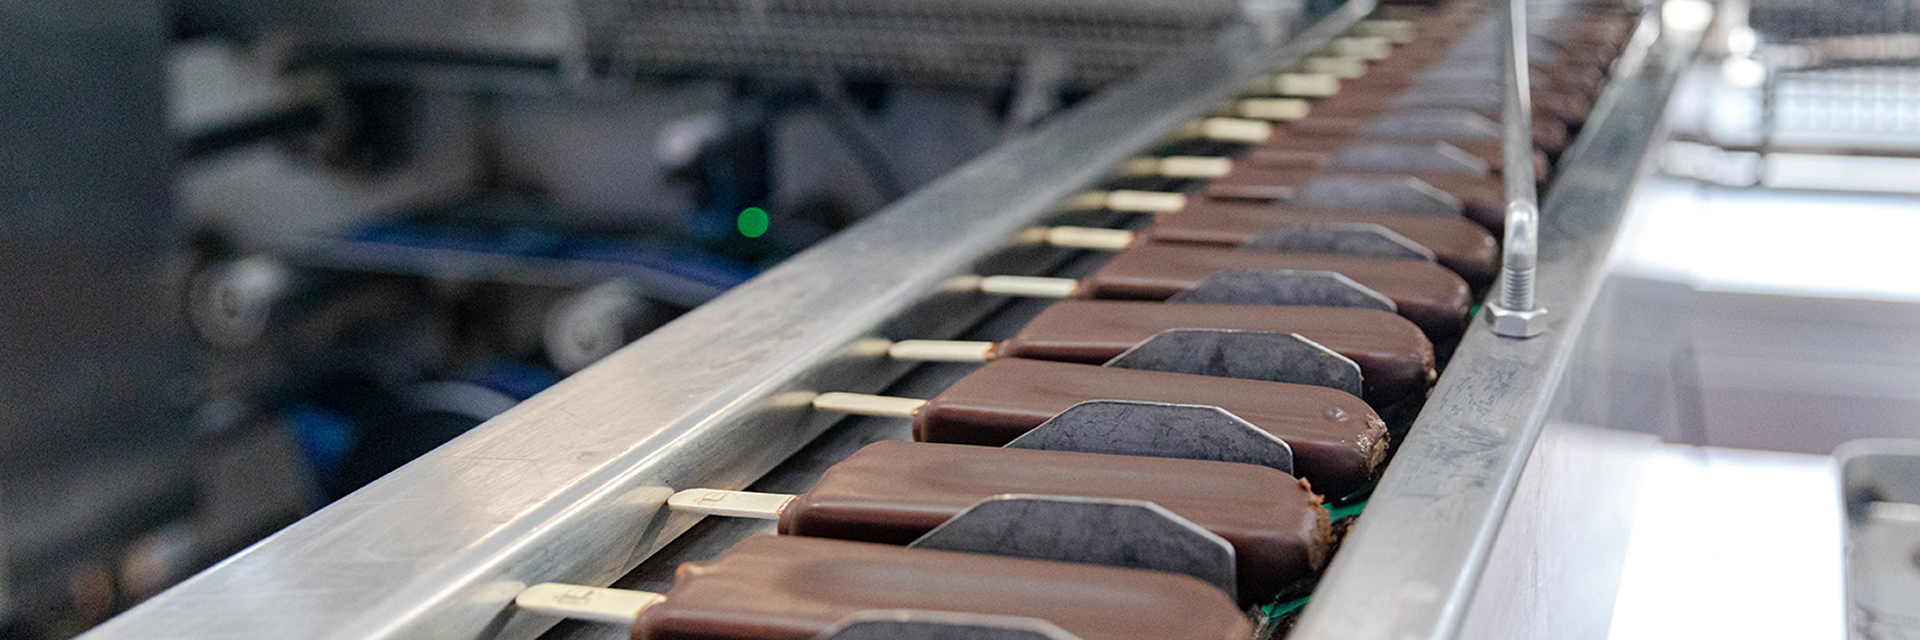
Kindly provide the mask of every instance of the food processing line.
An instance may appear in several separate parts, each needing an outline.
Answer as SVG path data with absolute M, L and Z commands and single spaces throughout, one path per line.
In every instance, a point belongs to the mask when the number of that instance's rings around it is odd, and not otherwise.
M 1146 567 L 1213 578 L 1263 633 L 1309 638 L 1456 638 L 1485 588 L 1487 570 L 1537 439 L 1558 410 L 1632 185 L 1645 173 L 1677 74 L 1692 59 L 1701 31 L 1663 24 L 1658 6 L 1564 3 L 1413 6 L 1351 2 L 1289 37 L 1247 26 L 1177 56 L 977 158 L 872 217 L 761 274 L 486 423 L 90 632 L 89 637 L 618 637 L 627 630 L 555 618 L 614 591 L 563 591 L 544 604 L 530 588 L 547 582 L 664 591 L 681 561 L 706 561 L 775 525 L 727 516 L 787 511 L 876 441 L 907 440 L 1132 455 L 1176 446 L 1168 432 L 1101 433 L 1111 425 L 1218 425 L 1236 445 L 1182 443 L 1192 457 L 1271 467 L 1305 477 L 1300 504 L 1335 508 L 1275 563 L 1255 564 L 1249 546 L 1187 512 L 1174 521 L 1232 541 L 1241 569 Z M 1066 341 L 1101 318 L 1146 317 L 1118 306 L 1068 312 L 1088 298 L 1157 308 L 1305 304 L 1332 318 L 1313 330 L 1249 324 L 1180 336 L 1193 317 L 1162 320 L 1142 337 L 1113 337 L 1098 355 L 1047 355 L 1039 330 L 1052 312 Z M 1413 347 L 1342 344 L 1341 330 L 1368 317 Z M 775 559 L 839 553 L 796 547 L 741 550 Z M 1101 547 L 1085 537 L 1051 543 L 1069 555 Z M 1589 88 L 1569 69 L 1589 62 L 1605 72 Z M 1058 533 L 1069 509 L 1032 507 Z M 1040 400 L 1018 396 L 1035 388 L 1085 384 Z M 1303 435 L 1323 422 L 1347 430 L 1318 440 Z M 726 506 L 768 493 L 778 506 Z M 1534 204 L 1535 173 L 1550 186 Z M 1205 213 L 1217 224 L 1182 226 Z

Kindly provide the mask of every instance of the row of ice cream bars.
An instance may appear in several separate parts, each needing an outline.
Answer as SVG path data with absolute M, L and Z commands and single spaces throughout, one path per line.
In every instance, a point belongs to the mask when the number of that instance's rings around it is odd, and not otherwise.
M 1259 78 L 1249 92 L 1182 131 L 1185 138 L 1122 167 L 1121 184 L 1175 187 L 1171 191 L 1112 190 L 1081 195 L 1075 206 L 1151 214 L 1152 224 L 1134 229 L 1035 228 L 1026 241 L 1120 252 L 1083 280 L 975 275 L 952 286 L 993 294 L 1062 297 L 1009 340 L 996 343 L 910 340 L 880 344 L 875 352 L 896 358 L 987 363 L 930 400 L 836 393 L 815 396 L 816 409 L 912 418 L 916 442 L 876 442 L 829 469 L 808 492 L 794 496 L 690 488 L 673 496 L 667 508 L 685 512 L 778 519 L 779 535 L 752 537 L 709 561 L 683 564 L 671 591 L 660 594 L 555 584 L 532 586 L 515 601 L 524 611 L 630 624 L 632 637 L 645 640 L 911 637 L 1246 640 L 1254 629 L 1246 611 L 1317 577 L 1334 547 L 1323 493 L 1335 502 L 1360 500 L 1385 464 L 1393 431 L 1381 415 L 1413 415 L 1437 377 L 1434 345 L 1455 343 L 1469 320 L 1472 290 L 1488 285 L 1499 271 L 1496 234 L 1503 210 L 1495 10 L 1470 0 L 1429 7 L 1387 6 L 1293 69 Z M 1537 176 L 1581 125 L 1635 18 L 1614 5 L 1537 5 L 1530 28 Z

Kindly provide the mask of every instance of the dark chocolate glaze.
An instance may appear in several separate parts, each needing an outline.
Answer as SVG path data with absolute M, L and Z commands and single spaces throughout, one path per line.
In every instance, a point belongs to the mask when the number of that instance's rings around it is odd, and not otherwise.
M 996 356 L 1101 364 L 1155 335 L 1169 329 L 1194 328 L 1297 333 L 1355 361 L 1362 369 L 1364 397 L 1377 408 L 1411 397 L 1423 396 L 1435 379 L 1433 346 L 1417 326 L 1396 314 L 1372 309 L 1211 305 L 1077 299 L 1056 302 L 1026 325 L 1016 336 L 996 346 Z
M 1322 169 L 1327 167 L 1333 154 L 1350 146 L 1373 144 L 1408 144 L 1407 140 L 1359 135 L 1317 135 L 1281 130 L 1265 143 L 1236 158 L 1236 162 L 1299 169 Z M 1498 173 L 1504 166 L 1504 153 L 1499 140 L 1449 140 L 1445 142 L 1487 163 L 1491 172 Z M 1550 168 L 1544 153 L 1535 151 L 1536 176 L 1545 179 Z
M 1396 77 L 1381 80 L 1382 87 L 1351 87 L 1343 85 L 1337 94 L 1316 100 L 1311 107 L 1311 114 L 1351 117 L 1376 117 L 1400 110 L 1393 103 L 1396 96 L 1412 86 L 1415 79 L 1411 77 Z M 1533 113 L 1537 130 L 1551 131 L 1557 128 L 1563 129 L 1584 122 L 1584 108 L 1572 112 L 1572 116 L 1562 116 L 1561 109 L 1573 104 L 1556 93 L 1535 91 L 1535 109 Z M 1495 121 L 1501 116 L 1499 108 L 1473 108 L 1474 112 Z M 1461 83 L 1466 87 L 1486 87 L 1491 91 L 1501 91 L 1498 86 L 1473 83 Z M 1584 95 L 1578 97 L 1579 104 L 1586 102 Z M 1423 108 L 1410 106 L 1408 110 Z
M 861 611 L 909 609 L 991 614 L 1044 619 L 1085 640 L 1247 640 L 1252 633 L 1246 618 L 1220 590 L 1191 577 L 1155 572 L 918 549 L 829 539 L 757 535 L 739 543 L 711 561 L 682 564 L 664 600 L 643 610 L 631 633 L 634 640 L 809 640 L 844 618 Z
M 1530 61 L 1536 73 L 1551 73 L 1565 70 L 1603 68 L 1618 54 L 1618 47 L 1590 41 L 1576 33 L 1559 36 L 1576 38 L 1572 41 L 1535 38 L 1531 41 Z M 1374 65 L 1380 68 L 1395 71 L 1424 69 L 1445 58 L 1450 48 L 1458 42 L 1457 37 L 1445 39 L 1433 38 L 1421 39 L 1396 47 L 1395 55 Z M 1488 57 L 1490 62 L 1498 65 L 1498 58 Z
M 1238 247 L 1267 229 L 1290 224 L 1338 222 L 1376 224 L 1385 227 L 1434 252 L 1437 261 L 1476 286 L 1489 284 L 1498 275 L 1499 261 L 1498 242 L 1486 228 L 1467 219 L 1316 207 L 1297 208 L 1239 202 L 1190 199 L 1187 207 L 1176 213 L 1157 216 L 1154 225 L 1140 231 L 1139 242 Z
M 1235 165 L 1227 175 L 1210 180 L 1199 194 L 1208 198 L 1265 202 L 1287 199 L 1293 195 L 1295 189 L 1317 178 L 1338 176 L 1397 177 L 1403 174 L 1357 171 L 1316 171 L 1280 168 L 1251 163 Z M 1421 171 L 1409 175 L 1456 198 L 1463 204 L 1466 216 L 1490 228 L 1504 216 L 1504 187 L 1499 177 L 1474 173 L 1447 171 Z
M 781 510 L 780 533 L 896 544 L 909 543 L 963 510 L 993 496 L 1009 493 L 1145 500 L 1159 505 L 1226 539 L 1235 548 L 1239 593 L 1244 604 L 1260 603 L 1293 582 L 1316 574 L 1324 565 L 1330 542 L 1327 513 L 1305 483 L 1274 469 L 1250 464 L 955 445 L 885 441 L 869 445 L 827 470 L 817 483 Z
M 1601 59 L 1593 53 L 1575 51 L 1573 55 L 1561 55 L 1551 64 L 1537 57 L 1531 61 L 1531 77 L 1543 88 L 1553 92 L 1582 97 L 1591 102 L 1605 83 L 1605 70 L 1612 57 Z M 1388 85 L 1414 82 L 1419 75 L 1447 57 L 1448 49 L 1455 43 L 1451 40 L 1422 39 L 1397 46 L 1391 57 L 1370 63 L 1364 76 L 1343 80 L 1342 89 L 1350 83 L 1357 86 Z M 1497 59 L 1488 59 L 1489 65 L 1497 64 Z
M 1602 61 L 1592 55 L 1573 55 L 1548 63 L 1538 58 L 1531 60 L 1531 71 L 1538 76 L 1542 76 L 1557 90 L 1580 94 L 1592 100 L 1605 84 L 1605 69 L 1611 58 Z M 1366 74 L 1390 77 L 1409 77 L 1417 75 L 1445 57 L 1446 47 L 1435 45 L 1422 48 L 1409 43 L 1389 58 L 1370 65 Z M 1497 64 L 1497 59 L 1488 61 Z
M 1126 400 L 1219 406 L 1290 444 L 1294 455 L 1296 475 L 1308 479 L 1318 491 L 1344 497 L 1374 480 L 1387 446 L 1385 424 L 1364 401 L 1345 392 L 1323 387 L 1012 358 L 993 361 L 958 381 L 922 407 L 913 420 L 917 441 L 1001 446 L 1078 403 L 1090 400 Z
M 1368 114 L 1344 115 L 1336 113 L 1326 113 L 1315 110 L 1305 118 L 1288 122 L 1284 126 L 1285 131 L 1307 135 L 1357 136 L 1363 132 L 1369 121 L 1382 114 Z M 1564 124 L 1553 120 L 1546 120 L 1536 117 L 1533 123 L 1533 133 L 1535 146 L 1549 154 L 1557 154 L 1565 148 L 1569 141 L 1569 134 Z M 1410 109 L 1396 113 L 1403 114 L 1414 114 L 1434 110 Z
M 1373 115 L 1383 114 L 1393 109 L 1396 97 L 1415 86 L 1416 77 L 1374 76 L 1370 75 L 1343 83 L 1338 93 L 1315 101 L 1312 107 L 1312 112 L 1348 116 Z M 1569 127 L 1577 127 L 1584 123 L 1586 115 L 1591 109 L 1591 102 L 1584 94 L 1559 92 L 1548 88 L 1534 87 L 1531 94 L 1536 118 L 1549 118 Z M 1485 91 L 1487 95 L 1498 96 L 1503 91 L 1499 83 L 1477 82 L 1458 82 L 1455 88 L 1460 91 Z M 1497 120 L 1501 115 L 1498 108 L 1475 110 L 1488 118 Z
M 1340 85 L 1341 93 L 1351 90 L 1365 91 L 1409 87 L 1422 83 L 1423 78 L 1418 77 L 1419 72 L 1432 68 L 1430 62 L 1437 62 L 1440 58 L 1435 58 L 1425 65 L 1420 65 L 1417 60 L 1408 59 L 1404 62 L 1397 59 L 1402 55 L 1417 57 L 1432 49 L 1415 46 L 1398 50 L 1393 64 L 1375 65 L 1382 73 L 1370 73 L 1357 78 L 1344 79 Z M 1563 86 L 1559 84 L 1566 75 L 1557 76 L 1536 68 L 1530 74 L 1530 86 L 1536 92 L 1536 96 L 1549 95 L 1576 98 L 1591 107 L 1591 97 L 1587 92 L 1589 88 L 1585 82 L 1579 83 L 1575 86 Z M 1489 77 L 1475 82 L 1481 85 L 1491 84 L 1497 91 L 1499 79 Z M 1412 71 L 1415 73 L 1400 73 L 1404 71 Z
M 1436 342 L 1450 342 L 1464 330 L 1471 301 L 1469 287 L 1460 276 L 1437 264 L 1422 261 L 1370 259 L 1341 256 L 1261 253 L 1211 248 L 1145 243 L 1120 252 L 1102 268 L 1080 281 L 1081 296 L 1094 298 L 1146 300 L 1163 300 L 1195 286 L 1210 273 L 1234 270 L 1302 270 L 1338 272 L 1394 301 L 1401 315 L 1415 322 Z
M 1467 30 L 1477 21 L 1484 10 L 1484 6 L 1464 3 L 1446 3 L 1417 0 L 1413 2 L 1385 2 L 1381 4 L 1439 5 L 1423 13 L 1414 20 L 1416 27 L 1416 41 L 1432 39 L 1442 39 L 1451 40 Z

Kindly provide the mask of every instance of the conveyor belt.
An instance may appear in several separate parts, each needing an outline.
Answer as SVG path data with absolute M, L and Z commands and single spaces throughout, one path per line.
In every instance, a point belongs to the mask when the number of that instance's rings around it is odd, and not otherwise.
M 1185 188 L 1174 210 L 1240 195 L 1207 191 L 1210 181 L 1114 183 L 1140 150 L 1235 155 L 1277 134 L 1243 120 L 1218 119 L 1182 126 L 1231 102 L 1226 99 L 1278 67 L 1359 65 L 1352 56 L 1305 61 L 1322 51 L 1382 46 L 1376 38 L 1335 40 L 1373 7 L 1350 5 L 1283 47 L 1236 36 L 1182 58 L 971 164 L 861 225 L 757 278 L 442 448 L 96 630 L 93 636 L 346 637 L 531 637 L 556 621 L 509 605 L 524 586 L 551 581 L 661 588 L 662 571 L 678 561 L 705 558 L 765 525 L 712 520 L 661 508 L 673 491 L 694 487 L 799 491 L 823 468 L 870 440 L 902 438 L 905 420 L 848 419 L 817 409 L 823 392 L 874 392 L 926 398 L 948 387 L 965 365 L 911 366 L 885 356 L 893 340 L 956 337 L 1007 341 L 1044 302 L 1009 302 L 977 275 L 1085 275 L 1066 290 L 1101 297 L 1160 297 L 1153 287 L 1192 288 L 1130 280 L 1122 267 L 1153 247 L 1130 247 L 1120 260 L 1034 242 L 1035 225 L 1117 226 L 1127 224 L 1111 196 L 1088 208 L 1090 188 L 1130 186 Z M 1545 336 L 1528 342 L 1497 338 L 1481 322 L 1446 324 L 1445 313 L 1466 317 L 1468 284 L 1458 273 L 1425 261 L 1322 256 L 1311 247 L 1296 265 L 1254 267 L 1341 272 L 1370 284 L 1382 306 L 1411 316 L 1451 358 L 1426 404 L 1375 406 L 1404 441 L 1291 638 L 1451 637 L 1598 285 L 1598 269 L 1686 48 L 1648 58 L 1651 35 L 1642 28 L 1570 148 L 1536 133 L 1541 148 L 1560 157 L 1540 239 L 1539 300 L 1556 313 Z M 1287 179 L 1289 206 L 1301 211 L 1330 207 L 1399 177 L 1394 171 L 1320 167 L 1337 180 Z M 1321 134 L 1444 141 L 1403 124 L 1320 118 Z M 1393 288 L 1418 268 L 1462 291 L 1457 309 Z M 1415 188 L 1432 202 L 1380 201 L 1383 208 L 1442 205 L 1470 200 L 1430 182 Z M 1294 444 L 1299 473 L 1314 474 L 1312 451 Z M 566 633 L 618 633 L 609 627 L 566 627 Z M 1192 144 L 1194 136 L 1240 142 Z M 929 407 L 921 426 L 941 419 Z

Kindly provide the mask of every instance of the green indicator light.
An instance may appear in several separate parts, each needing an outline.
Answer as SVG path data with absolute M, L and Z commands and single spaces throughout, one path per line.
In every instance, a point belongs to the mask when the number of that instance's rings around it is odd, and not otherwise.
M 737 218 L 737 229 L 744 236 L 748 238 L 756 238 L 765 234 L 769 227 L 770 222 L 768 214 L 763 209 L 756 207 L 751 207 L 742 211 Z

